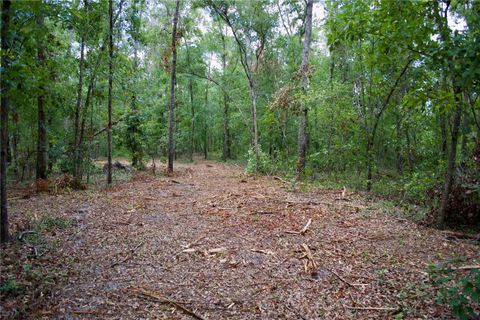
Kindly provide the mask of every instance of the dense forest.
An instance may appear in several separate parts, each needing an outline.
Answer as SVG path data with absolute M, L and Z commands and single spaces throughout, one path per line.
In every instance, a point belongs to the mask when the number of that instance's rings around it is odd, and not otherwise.
M 272 175 L 289 193 L 313 189 L 340 191 L 342 202 L 350 192 L 371 201 L 390 201 L 414 224 L 442 230 L 450 228 L 453 237 L 479 243 L 480 211 L 480 2 L 475 0 L 390 1 L 290 0 L 57 0 L 17 1 L 1 0 L 1 243 L 23 241 L 33 227 L 19 226 L 23 194 L 39 196 L 62 192 L 84 195 L 93 190 L 109 192 L 136 177 L 156 176 L 181 185 L 180 177 L 198 173 L 194 163 L 198 161 L 221 171 L 219 164 L 242 168 L 246 183 Z M 463 294 L 444 293 L 445 304 L 449 298 L 455 315 L 467 319 L 479 311 L 480 274 L 473 261 L 472 273 L 457 281 L 464 286 Z M 385 308 L 381 311 L 413 318 L 419 314 Z M 317 267 L 308 245 L 304 246 L 309 266 Z M 2 293 L 8 296 L 10 279 L 2 277 Z M 182 309 L 193 318 L 201 318 L 194 310 Z M 310 227 L 311 219 L 298 234 L 304 235 Z M 272 313 L 252 318 L 277 318 Z M 349 288 L 355 285 L 336 275 Z M 309 312 L 305 318 L 323 318 Z

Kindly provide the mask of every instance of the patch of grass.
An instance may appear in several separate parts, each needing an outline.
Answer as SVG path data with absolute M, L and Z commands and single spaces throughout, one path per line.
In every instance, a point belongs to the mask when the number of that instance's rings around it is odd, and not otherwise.
M 70 219 L 62 217 L 54 216 L 50 214 L 45 214 L 40 220 L 38 224 L 38 229 L 41 231 L 50 231 L 56 229 L 65 229 L 69 227 L 73 224 L 73 221 Z
M 0 293 L 5 294 L 11 294 L 16 295 L 20 294 L 23 290 L 22 286 L 14 279 L 6 279 L 0 286 Z

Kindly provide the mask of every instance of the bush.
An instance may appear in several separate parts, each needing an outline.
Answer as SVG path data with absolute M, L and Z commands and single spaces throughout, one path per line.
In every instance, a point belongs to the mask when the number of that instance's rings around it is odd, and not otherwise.
M 480 271 L 477 269 L 471 269 L 467 275 L 457 275 L 459 270 L 454 270 L 450 268 L 443 268 L 436 266 L 430 266 L 430 274 L 432 279 L 439 289 L 437 296 L 437 303 L 445 303 L 451 306 L 454 315 L 461 320 L 476 319 L 480 316 Z
M 254 147 L 250 148 L 248 152 L 247 161 L 247 165 L 245 170 L 247 174 L 252 174 L 256 172 L 264 174 L 271 174 L 275 171 L 275 167 L 273 162 L 267 153 L 264 153 L 259 145 L 259 149 L 258 166 L 257 164 Z

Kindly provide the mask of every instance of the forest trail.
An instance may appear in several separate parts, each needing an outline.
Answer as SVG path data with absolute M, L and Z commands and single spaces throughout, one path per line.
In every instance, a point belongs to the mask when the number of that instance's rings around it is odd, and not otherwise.
M 41 195 L 12 203 L 12 223 L 16 223 L 19 214 L 27 211 L 34 217 L 46 212 L 75 219 L 73 227 L 54 232 L 49 237 L 57 240 L 58 247 L 32 262 L 47 265 L 51 272 L 60 270 L 67 276 L 60 278 L 45 303 L 34 310 L 34 304 L 22 308 L 33 308 L 31 317 L 42 315 L 47 318 L 78 319 L 195 319 L 189 311 L 204 319 L 327 319 L 392 318 L 401 312 L 405 318 L 438 318 L 449 314 L 447 310 L 434 304 L 434 291 L 429 285 L 426 269 L 429 262 L 447 261 L 451 258 L 466 257 L 468 265 L 478 263 L 478 246 L 463 242 L 448 242 L 441 231 L 426 228 L 386 212 L 377 204 L 369 202 L 359 194 L 349 193 L 342 199 L 342 190 L 316 190 L 302 193 L 286 191 L 282 182 L 272 177 L 246 177 L 240 167 L 207 161 L 198 160 L 189 165 L 177 165 L 175 177 L 137 176 L 129 182 L 118 183 L 110 190 L 75 192 L 71 194 Z M 6 312 L 17 302 L 7 299 L 2 311 Z M 299 232 L 310 219 L 311 223 L 303 234 Z

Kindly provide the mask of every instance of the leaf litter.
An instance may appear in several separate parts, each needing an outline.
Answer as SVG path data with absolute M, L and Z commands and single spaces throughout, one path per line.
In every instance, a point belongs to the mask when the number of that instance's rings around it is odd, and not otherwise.
M 103 188 L 53 195 L 39 195 L 11 203 L 11 221 L 16 235 L 32 229 L 32 222 L 47 214 L 73 220 L 73 227 L 43 231 L 42 235 L 54 245 L 37 258 L 25 244 L 19 241 L 2 249 L 1 280 L 18 279 L 24 290 L 16 294 L 1 293 L 2 304 L 0 312 L 3 318 L 124 319 L 325 319 L 445 318 L 452 317 L 448 307 L 435 304 L 436 289 L 431 283 L 426 272 L 428 263 L 455 261 L 460 257 L 471 265 L 479 263 L 478 246 L 465 242 L 447 242 L 443 233 L 385 213 L 363 195 L 351 192 L 346 199 L 346 190 L 314 190 L 306 192 L 287 192 L 278 177 L 246 177 L 240 167 L 207 161 L 198 160 L 192 164 L 178 166 L 175 175 L 169 177 L 135 176 L 131 181 L 119 183 L 108 189 Z M 41 276 L 33 280 L 20 271 L 30 265 Z

